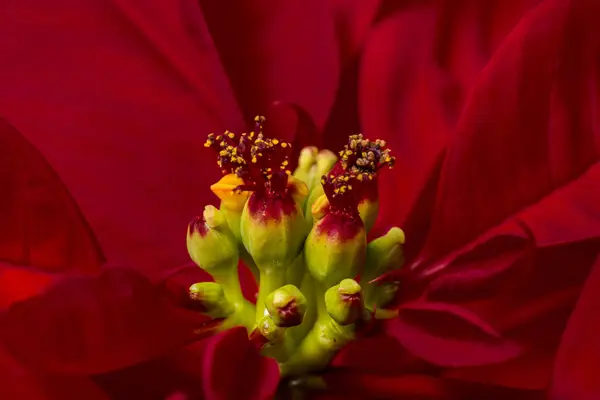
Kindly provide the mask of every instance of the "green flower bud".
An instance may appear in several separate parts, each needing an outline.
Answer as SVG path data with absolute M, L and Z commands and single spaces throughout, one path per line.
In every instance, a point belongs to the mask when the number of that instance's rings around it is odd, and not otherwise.
M 295 285 L 286 285 L 270 293 L 265 300 L 266 307 L 274 323 L 279 327 L 290 327 L 299 325 L 302 321 L 307 309 L 307 301 L 305 297 Z
M 358 214 L 355 194 L 352 189 L 353 179 L 356 177 L 343 175 L 337 176 L 331 175 L 323 178 L 323 186 L 327 197 L 321 197 L 319 202 L 315 204 L 312 211 L 317 216 L 325 215 L 315 223 L 305 243 L 305 257 L 307 266 L 310 273 L 316 280 L 329 287 L 346 278 L 353 278 L 358 274 L 365 260 L 366 244 L 366 234 L 363 223 Z
M 213 282 L 201 282 L 193 284 L 189 288 L 189 297 L 193 304 L 198 306 L 202 312 L 213 318 L 226 318 L 234 312 L 234 308 L 233 307 L 226 298 L 222 287 L 220 284 Z
M 335 164 L 337 160 L 337 156 L 329 150 L 324 149 L 318 152 L 316 159 L 316 167 L 314 173 L 310 182 L 309 187 L 311 190 L 320 187 L 320 180 L 322 176 L 328 173 Z
M 265 338 L 268 343 L 273 344 L 277 344 L 283 340 L 285 333 L 285 329 L 278 327 L 270 316 L 264 316 L 257 324 L 256 331 L 253 335 L 260 334 Z
M 405 243 L 405 236 L 403 231 L 397 227 L 393 227 L 384 235 L 369 242 L 367 246 L 367 259 L 365 269 L 365 276 L 368 275 L 369 279 L 373 279 L 382 274 L 388 271 L 401 267 L 404 260 L 403 244 Z
M 311 183 L 314 172 L 316 168 L 318 149 L 313 146 L 309 146 L 311 147 L 306 147 L 301 150 L 298 161 L 298 166 L 294 172 L 293 175 L 295 178 L 303 182 L 310 188 L 309 184 Z
M 316 147 L 312 146 L 303 148 L 300 154 L 299 159 L 298 166 L 293 175 L 296 178 L 301 180 L 307 184 L 309 191 L 319 187 L 319 181 L 321 176 L 330 170 L 337 160 L 337 156 L 332 152 L 326 149 L 319 151 Z
M 238 246 L 233 235 L 230 230 L 225 218 L 221 212 L 211 205 L 205 207 L 202 217 L 198 217 L 191 222 L 188 226 L 187 237 L 187 246 L 188 252 L 192 260 L 201 268 L 211 274 L 223 270 L 228 270 L 237 266 L 238 258 Z
M 323 175 L 329 172 L 333 166 L 334 166 L 338 159 L 335 153 L 331 152 L 331 150 L 323 149 L 318 152 L 317 158 L 317 168 L 315 176 L 318 180 Z
M 332 287 L 325 292 L 325 299 L 326 309 L 331 318 L 341 325 L 347 325 L 356 322 L 362 315 L 364 311 L 364 305 L 360 285 L 355 281 L 351 279 L 344 279 L 339 284 Z
M 242 214 L 241 223 L 241 236 L 245 247 L 256 263 L 259 269 L 264 268 L 286 268 L 299 254 L 306 235 L 306 225 L 302 211 L 291 195 L 287 196 L 268 198 L 259 193 L 254 193 L 247 202 Z M 306 190 L 306 186 L 302 183 L 303 189 L 299 190 Z
M 317 154 L 315 160 L 316 164 L 313 168 L 311 176 L 308 185 L 310 193 L 307 200 L 304 210 L 305 210 L 305 218 L 310 227 L 313 223 L 313 217 L 311 210 L 313 206 L 320 196 L 324 195 L 323 187 L 318 183 L 322 176 L 328 173 L 336 162 L 338 157 L 331 151 L 324 149 Z

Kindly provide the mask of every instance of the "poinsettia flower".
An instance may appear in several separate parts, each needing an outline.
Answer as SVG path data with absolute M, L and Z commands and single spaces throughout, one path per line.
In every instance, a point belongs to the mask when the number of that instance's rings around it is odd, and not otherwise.
M 383 215 L 402 224 L 411 243 L 402 281 L 403 295 L 398 318 L 385 323 L 386 334 L 369 343 L 392 352 L 408 351 L 419 358 L 413 366 L 410 359 L 387 366 L 389 376 L 368 384 L 375 376 L 350 353 L 365 354 L 360 340 L 340 353 L 325 378 L 331 389 L 380 391 L 379 396 L 418 395 L 437 398 L 465 396 L 464 380 L 538 390 L 546 385 L 553 352 L 566 319 L 597 252 L 594 193 L 588 190 L 595 178 L 593 163 L 597 161 L 597 139 L 591 122 L 596 114 L 585 90 L 595 64 L 585 58 L 588 47 L 571 47 L 570 42 L 596 46 L 582 39 L 594 26 L 580 24 L 592 6 L 584 2 L 547 1 L 518 26 L 484 71 L 455 130 L 437 114 L 435 127 L 456 136 L 447 147 L 445 160 L 435 165 L 447 139 L 429 135 L 422 144 L 401 146 L 407 157 L 425 150 L 422 162 L 403 170 L 417 174 L 408 187 L 409 197 L 396 213 L 384 212 L 402 196 L 382 189 Z M 177 172 L 184 184 L 160 179 L 164 194 L 153 203 L 136 202 L 152 189 L 152 179 L 169 175 L 171 164 L 163 149 L 172 143 L 178 158 L 193 157 L 184 142 L 192 133 L 194 105 L 175 102 L 139 126 L 127 114 L 144 115 L 155 103 L 149 99 L 121 113 L 114 103 L 105 102 L 109 89 L 89 80 L 90 70 L 81 69 L 70 84 L 100 94 L 93 110 L 65 87 L 63 101 L 53 105 L 32 103 L 40 115 L 33 118 L 21 108 L 24 101 L 35 102 L 21 84 L 28 71 L 9 70 L 17 102 L 2 105 L 8 115 L 51 161 L 90 221 L 109 260 L 147 266 L 150 272 L 179 262 L 181 245 L 171 236 L 176 224 L 166 206 L 183 205 L 172 212 L 181 216 L 193 201 L 176 193 L 189 193 L 196 173 L 186 169 Z M 186 369 L 181 357 L 190 357 L 194 349 L 164 355 L 169 347 L 194 339 L 189 326 L 213 327 L 173 308 L 163 291 L 132 270 L 113 269 L 96 279 L 77 277 L 66 279 L 45 295 L 13 306 L 4 318 L 3 337 L 13 357 L 49 374 L 93 374 L 98 385 L 111 387 L 121 374 L 109 372 L 160 355 L 177 370 Z M 297 80 L 270 82 L 274 75 L 267 65 L 254 69 L 246 80 L 238 71 L 258 56 L 292 67 L 259 46 L 262 29 L 281 30 L 267 50 L 277 49 L 278 37 L 294 37 L 287 18 L 262 20 L 265 8 L 240 6 L 236 26 L 248 24 L 255 35 L 242 36 L 249 53 L 234 52 L 240 41 L 233 41 L 219 19 L 224 10 L 210 4 L 178 10 L 166 5 L 150 10 L 120 0 L 117 8 L 101 14 L 107 18 L 117 9 L 127 30 L 133 25 L 141 31 L 138 39 L 158 43 L 155 57 L 166 58 L 178 75 L 155 86 L 163 95 L 181 84 L 203 91 L 202 99 L 215 99 L 232 129 L 254 111 L 252 102 L 265 106 L 273 98 L 292 100 L 306 109 L 318 128 L 330 132 L 335 123 L 327 120 L 337 80 L 335 63 L 347 63 L 348 56 L 331 59 L 325 32 L 315 33 L 317 54 L 324 55 L 313 90 L 321 93 L 317 101 L 306 94 L 307 86 Z M 204 395 L 218 398 L 233 395 L 225 374 L 243 375 L 227 368 L 238 363 L 253 372 L 241 387 L 258 398 L 273 391 L 278 377 L 272 359 L 260 357 L 240 329 L 232 329 L 201 343 L 194 382 L 201 382 Z M 41 136 L 41 127 L 62 130 L 64 135 L 83 127 L 98 144 L 109 148 L 117 143 L 111 132 L 93 133 L 108 127 L 101 111 L 115 113 L 133 139 L 146 128 L 189 132 L 152 143 L 148 134 L 139 154 L 123 152 L 110 167 L 120 171 L 119 162 L 133 167 L 132 175 L 101 178 L 106 168 L 98 154 L 51 149 L 58 143 L 78 149 L 83 145 Z M 132 57 L 122 60 L 129 69 L 114 71 L 116 80 L 127 78 L 127 89 L 120 100 L 124 108 L 147 90 L 143 77 L 159 82 L 165 73 L 140 75 L 139 61 Z M 224 60 L 226 76 L 216 67 L 207 84 L 193 68 L 191 36 L 181 34 L 181 23 L 202 41 L 207 61 Z M 63 334 L 53 315 L 80 322 L 79 313 L 106 316 L 97 320 L 99 330 L 89 322 L 57 352 L 55 346 Z M 43 89 L 66 82 L 62 71 L 44 66 Z M 76 103 L 85 123 L 56 120 L 56 114 Z M 11 33 L 22 34 L 13 24 L 28 20 L 20 13 L 32 13 L 15 5 L 6 24 Z M 204 25 L 185 26 L 189 19 L 203 14 L 215 16 L 206 20 L 219 54 L 218 59 Z M 97 24 L 84 24 L 86 13 L 77 15 L 82 30 L 98 41 Z M 421 99 L 436 99 L 425 82 L 401 93 L 423 93 Z M 35 327 L 49 331 L 48 342 L 29 340 Z M 119 224 L 106 221 L 106 210 L 117 201 Z M 397 136 L 387 125 L 388 143 L 399 144 L 411 135 Z M 221 129 L 214 113 L 197 126 Z M 82 191 L 84 178 L 98 184 L 97 192 Z M 84 159 L 91 169 L 84 175 L 72 166 Z M 100 54 L 84 53 L 79 61 L 96 62 Z M 402 9 L 391 12 L 390 20 L 408 18 Z M 110 52 L 126 51 L 132 42 L 120 42 Z M 369 109 L 372 100 L 364 89 L 359 97 Z M 362 125 L 367 129 L 370 112 L 361 110 Z M 112 198 L 110 189 L 122 186 L 119 199 Z M 133 210 L 130 228 L 123 224 L 123 217 Z M 267 10 L 297 17 L 297 13 L 275 8 Z M 233 105 L 232 92 L 242 105 L 240 114 Z M 491 386 L 495 395 L 516 395 Z M 164 245 L 152 250 L 155 240 L 167 238 Z M 164 326 L 183 327 L 166 335 Z M 437 133 L 435 128 L 425 127 L 414 131 Z M 361 81 L 375 74 L 364 68 Z M 375 33 L 367 46 L 378 46 Z M 29 41 L 37 39 L 34 31 L 26 33 Z M 324 79 L 325 71 L 333 71 L 332 80 Z M 565 276 L 562 264 L 570 264 L 570 272 Z M 441 144 L 425 149 L 428 140 Z M 357 52 L 354 42 L 345 53 Z M 150 166 L 142 160 L 155 155 Z M 307 57 L 301 45 L 298 58 Z M 327 135 L 324 142 L 340 140 Z M 214 64 L 202 63 L 205 72 Z M 465 89 L 473 84 L 465 77 Z M 310 15 L 319 22 L 319 12 Z M 213 84 L 222 90 L 207 90 Z M 368 65 L 368 50 L 363 60 Z

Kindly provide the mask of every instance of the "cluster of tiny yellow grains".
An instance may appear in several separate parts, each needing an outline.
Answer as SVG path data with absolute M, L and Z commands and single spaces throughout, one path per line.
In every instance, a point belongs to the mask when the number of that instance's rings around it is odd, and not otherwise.
M 392 168 L 395 162 L 395 157 L 390 155 L 391 150 L 387 149 L 385 140 L 378 139 L 374 141 L 365 138 L 361 133 L 349 136 L 348 144 L 339 153 L 341 158 L 342 166 L 345 170 L 349 169 L 356 174 L 370 175 L 375 173 L 381 168 L 386 165 Z
M 217 163 L 223 174 L 234 173 L 240 175 L 242 171 L 246 170 L 250 164 L 257 164 L 263 176 L 269 180 L 272 176 L 273 162 L 277 163 L 280 169 L 285 171 L 288 175 L 292 172 L 288 169 L 289 163 L 288 156 L 284 153 L 291 148 L 291 144 L 287 142 L 283 142 L 275 138 L 266 138 L 263 132 L 263 124 L 266 118 L 262 116 L 256 116 L 254 120 L 255 122 L 255 129 L 249 133 L 243 133 L 238 137 L 235 133 L 228 131 L 217 135 L 213 133 L 209 134 L 204 146 L 216 150 L 218 154 Z
M 342 174 L 336 175 L 333 174 L 323 175 L 321 179 L 321 185 L 331 185 L 333 188 L 333 196 L 341 195 L 353 189 L 352 183 L 356 180 L 362 180 L 362 174 L 358 175 L 351 173 L 346 173 Z M 368 179 L 373 179 L 370 175 Z

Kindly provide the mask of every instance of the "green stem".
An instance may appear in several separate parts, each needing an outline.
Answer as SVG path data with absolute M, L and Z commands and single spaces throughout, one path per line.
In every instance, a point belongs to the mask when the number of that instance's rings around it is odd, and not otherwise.
M 337 323 L 327 314 L 324 297 L 325 291 L 323 287 L 318 287 L 316 291 L 317 305 L 317 319 L 312 328 L 295 350 L 295 351 L 288 361 L 280 364 L 280 372 L 282 377 L 293 375 L 303 375 L 309 371 L 318 370 L 326 367 L 338 350 L 349 342 L 354 338 L 354 324 L 342 326 Z
M 234 312 L 223 325 L 224 329 L 237 325 L 243 325 L 249 330 L 253 328 L 254 322 L 253 318 L 255 311 L 254 306 L 243 297 L 236 263 L 225 270 L 217 272 L 211 274 L 216 282 L 221 285 L 226 298 L 232 305 L 234 309 Z
M 251 272 L 258 286 L 259 284 L 260 286 L 260 277 L 258 268 L 255 263 L 253 259 L 242 244 L 240 244 L 239 249 L 240 257 L 245 265 L 246 265 Z
M 314 286 L 313 279 L 310 274 L 304 273 L 302 278 L 301 290 L 307 300 L 307 311 L 300 325 L 288 328 L 279 328 L 284 330 L 283 338 L 279 342 L 266 345 L 262 351 L 263 355 L 274 358 L 281 363 L 286 361 L 294 352 L 298 343 L 305 337 L 313 325 L 316 318 L 316 309 L 314 301 Z M 292 267 L 287 270 L 287 278 L 289 283 L 290 277 L 290 269 L 297 268 L 304 272 L 303 256 L 301 255 L 293 262 Z
M 239 251 L 240 257 L 243 261 L 245 265 L 249 268 L 258 284 L 259 275 L 258 270 L 254 261 L 245 248 L 242 243 L 240 228 L 242 210 L 235 210 L 228 208 L 221 203 L 220 210 L 226 218 L 228 225 L 231 231 L 239 244 Z
M 300 287 L 302 281 L 305 274 L 306 269 L 304 259 L 304 253 L 301 253 L 292 263 L 286 272 L 286 283 L 291 284 L 297 287 Z

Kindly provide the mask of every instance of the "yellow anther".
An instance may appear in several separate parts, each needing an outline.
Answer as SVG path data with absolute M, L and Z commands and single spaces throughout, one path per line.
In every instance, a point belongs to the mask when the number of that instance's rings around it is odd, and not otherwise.
M 275 145 L 279 144 L 279 140 L 277 139 L 273 139 L 272 141 L 273 145 Z
M 281 145 L 282 148 L 285 148 L 289 146 L 291 147 L 291 144 L 284 142 L 282 142 Z

